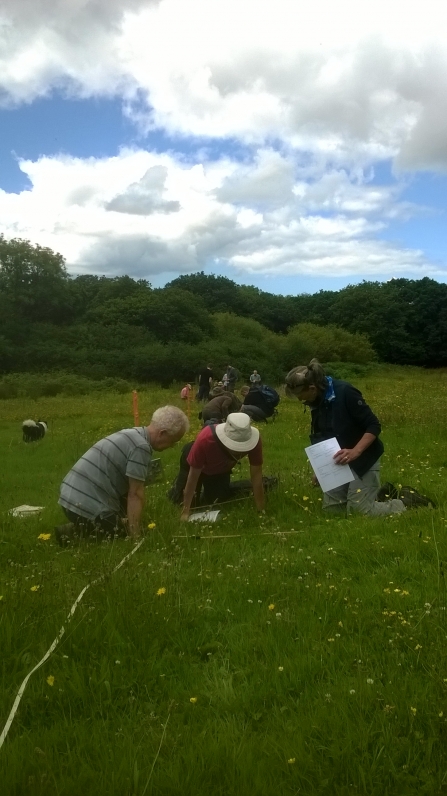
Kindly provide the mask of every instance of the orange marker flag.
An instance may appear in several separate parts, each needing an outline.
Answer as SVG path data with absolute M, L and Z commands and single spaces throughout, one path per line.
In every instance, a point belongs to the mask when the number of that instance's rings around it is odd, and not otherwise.
M 133 390 L 133 409 L 134 423 L 135 427 L 140 425 L 139 418 L 138 399 L 138 395 L 136 390 Z

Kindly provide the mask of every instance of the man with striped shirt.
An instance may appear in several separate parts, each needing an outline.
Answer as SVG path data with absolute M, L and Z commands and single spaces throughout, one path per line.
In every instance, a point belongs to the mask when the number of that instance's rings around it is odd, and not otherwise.
M 60 526 L 54 530 L 58 541 L 62 545 L 81 535 L 96 535 L 100 538 L 118 535 L 128 535 L 135 538 L 140 535 L 140 520 L 144 503 L 144 486 L 149 475 L 153 450 L 162 451 L 172 446 L 182 438 L 190 425 L 186 416 L 178 407 L 166 406 L 155 411 L 148 426 L 121 430 L 101 440 L 91 447 L 78 461 L 63 480 L 60 492 L 59 503 L 70 521 L 70 525 Z

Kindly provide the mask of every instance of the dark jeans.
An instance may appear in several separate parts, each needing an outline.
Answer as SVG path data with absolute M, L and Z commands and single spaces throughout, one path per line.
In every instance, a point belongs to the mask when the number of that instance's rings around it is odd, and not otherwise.
M 206 475 L 202 473 L 197 484 L 196 493 L 194 504 L 198 505 L 202 504 L 207 505 L 237 497 L 245 493 L 249 493 L 252 489 L 251 481 L 247 479 L 231 482 L 231 470 L 222 474 Z M 191 448 L 194 443 L 190 442 L 183 447 L 180 459 L 180 463 L 179 472 L 168 494 L 169 499 L 174 503 L 181 504 L 183 499 L 183 495 L 190 469 L 187 460 Z
M 244 404 L 241 408 L 240 412 L 246 413 L 252 420 L 260 422 L 267 422 L 267 417 L 264 411 L 258 407 L 254 405 L 246 405 Z
M 205 407 L 201 413 L 201 418 L 204 424 L 211 421 L 215 421 L 215 424 L 218 424 L 224 421 L 222 415 L 219 411 L 213 410 L 209 410 Z
M 74 523 L 75 529 L 75 534 L 80 538 L 89 538 L 100 542 L 106 539 L 122 538 L 127 536 L 127 529 L 124 521 L 126 514 L 126 504 L 120 506 L 122 513 L 118 514 L 111 512 L 97 516 L 94 520 L 90 520 L 79 515 L 65 508 L 63 510 L 70 522 Z
M 210 384 L 205 384 L 207 385 L 200 385 L 198 389 L 198 391 L 196 395 L 196 401 L 204 401 L 208 402 L 209 400 Z

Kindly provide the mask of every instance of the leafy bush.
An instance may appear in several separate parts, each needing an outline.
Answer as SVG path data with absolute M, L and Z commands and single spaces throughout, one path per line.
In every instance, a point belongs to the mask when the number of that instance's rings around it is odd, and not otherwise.
M 0 400 L 6 399 L 15 398 L 19 395 L 19 390 L 17 385 L 5 380 L 6 381 L 0 382 Z
M 303 323 L 296 326 L 291 329 L 284 342 L 285 354 L 285 364 L 287 370 L 295 366 L 308 364 L 309 360 L 315 357 L 322 362 L 336 362 L 340 361 L 361 364 L 365 364 L 375 361 L 377 357 L 371 344 L 365 335 L 349 332 L 335 325 L 321 327 L 311 323 Z

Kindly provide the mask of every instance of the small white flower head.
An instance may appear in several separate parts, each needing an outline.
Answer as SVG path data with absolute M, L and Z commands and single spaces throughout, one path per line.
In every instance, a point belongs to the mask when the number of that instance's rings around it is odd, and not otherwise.
M 367 678 L 367 684 L 372 685 L 374 682 L 374 680 L 370 678 Z

